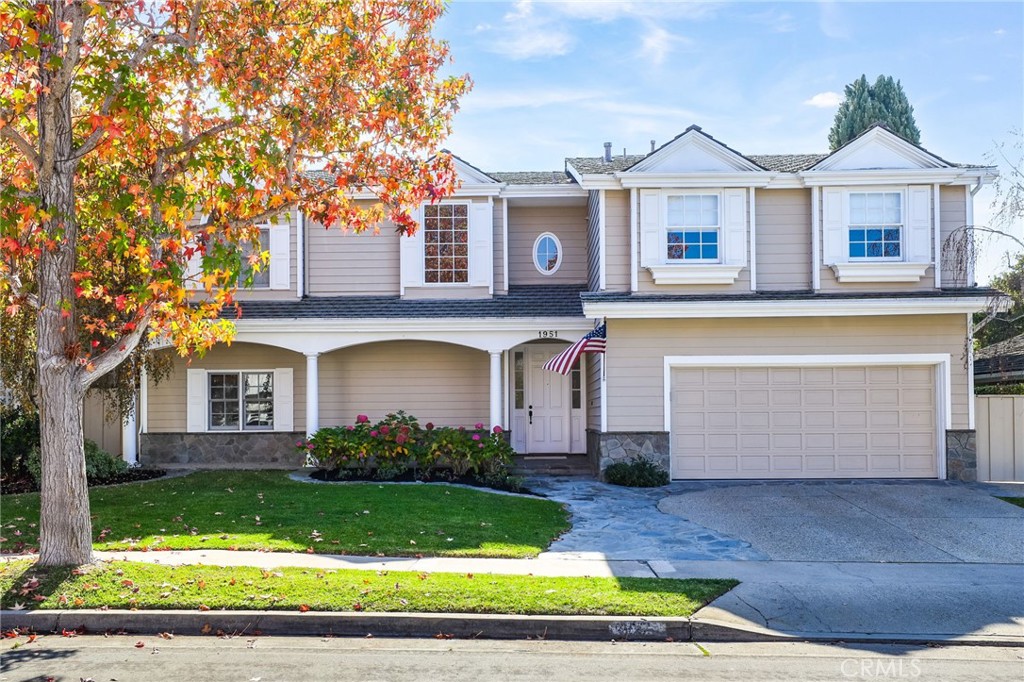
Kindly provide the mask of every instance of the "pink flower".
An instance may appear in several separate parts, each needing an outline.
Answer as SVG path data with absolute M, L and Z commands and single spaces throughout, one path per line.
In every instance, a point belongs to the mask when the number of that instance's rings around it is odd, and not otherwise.
M 380 428 L 380 432 L 383 434 L 388 434 L 390 430 L 388 426 L 386 425 L 385 425 Z
M 378 436 L 378 432 L 375 430 L 371 430 L 370 435 L 372 437 L 376 437 Z
M 369 420 L 368 416 L 364 414 L 361 414 L 357 416 L 356 421 L 358 423 L 365 423 L 369 421 Z
M 396 443 L 400 445 L 404 444 L 407 440 L 407 437 L 403 434 L 399 434 L 396 438 Z
M 497 425 L 493 427 L 493 433 L 498 434 L 504 433 L 503 432 L 503 430 L 501 426 Z
M 348 427 L 347 425 L 347 430 L 350 431 L 354 431 L 355 427 L 353 425 L 349 425 Z
M 479 443 L 478 446 L 478 448 L 482 448 L 481 449 L 485 447 L 484 444 L 485 443 Z
M 474 441 L 478 441 L 481 439 L 480 434 L 473 434 L 472 438 Z
M 434 424 L 430 422 L 428 422 L 425 426 L 426 429 L 429 430 L 433 430 L 434 428 Z
M 306 446 L 307 449 L 312 451 L 313 450 L 315 449 L 315 445 L 312 443 L 307 443 Z
M 479 422 L 475 424 L 475 428 L 478 429 L 482 429 L 484 428 L 484 424 L 481 422 Z
M 464 432 L 466 430 L 464 426 L 460 426 L 459 429 L 460 432 Z
M 400 428 L 400 432 L 403 434 L 408 435 L 410 432 L 410 427 L 407 425 L 402 425 Z
M 300 447 L 300 448 L 304 446 L 304 444 L 302 440 L 299 440 L 295 442 L 296 447 Z

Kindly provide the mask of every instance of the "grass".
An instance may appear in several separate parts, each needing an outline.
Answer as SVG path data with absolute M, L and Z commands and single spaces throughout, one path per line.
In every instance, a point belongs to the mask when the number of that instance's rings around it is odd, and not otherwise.
M 1002 500 L 1020 507 L 1024 508 L 1024 497 L 997 497 Z
M 69 569 L 34 570 L 30 560 L 0 564 L 0 581 L 4 608 L 63 609 L 81 608 L 218 610 L 223 609 L 522 614 L 545 615 L 626 615 L 686 617 L 739 583 L 733 580 L 632 578 L 571 578 L 477 574 L 427 573 L 286 568 L 269 571 L 251 567 L 166 566 L 127 562 L 94 565 L 76 573 Z M 19 595 L 27 584 L 31 589 Z
M 456 556 L 518 558 L 535 556 L 569 527 L 566 510 L 553 501 L 504 495 L 443 485 L 311 484 L 290 480 L 285 472 L 209 471 L 178 478 L 90 489 L 95 550 L 151 550 L 225 549 L 383 556 Z M 21 552 L 38 546 L 39 494 L 3 495 L 3 522 L 0 528 L 0 552 Z

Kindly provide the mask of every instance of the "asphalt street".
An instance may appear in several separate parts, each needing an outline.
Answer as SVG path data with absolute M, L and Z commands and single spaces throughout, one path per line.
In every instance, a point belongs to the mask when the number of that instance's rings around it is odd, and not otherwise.
M 1 643 L 0 679 L 4 682 L 92 680 L 96 682 L 181 682 L 185 680 L 237 681 L 242 682 L 384 680 L 391 682 L 434 680 L 477 682 L 483 680 L 608 680 L 638 682 L 646 680 L 803 680 L 810 681 L 892 679 L 1020 682 L 1024 677 L 1024 649 L 1003 647 L 921 647 L 870 645 L 828 645 L 797 643 L 584 643 L 580 642 L 268 637 L 178 637 L 171 638 L 124 636 L 41 637 L 28 644 L 24 637 Z

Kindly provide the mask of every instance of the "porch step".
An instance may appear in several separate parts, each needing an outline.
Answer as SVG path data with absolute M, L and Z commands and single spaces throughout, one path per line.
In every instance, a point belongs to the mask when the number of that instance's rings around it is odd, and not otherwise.
M 513 470 L 516 475 L 526 476 L 535 475 L 566 476 L 593 477 L 593 473 L 587 455 L 523 455 L 515 457 L 515 462 Z

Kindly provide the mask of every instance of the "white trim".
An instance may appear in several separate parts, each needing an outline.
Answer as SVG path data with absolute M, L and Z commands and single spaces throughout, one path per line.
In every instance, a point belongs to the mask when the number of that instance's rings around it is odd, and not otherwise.
M 587 318 L 602 317 L 617 319 L 636 319 L 729 318 L 753 317 L 862 316 L 971 313 L 985 309 L 987 300 L 982 297 L 944 297 L 931 300 L 918 300 L 894 297 L 890 298 L 850 299 L 773 300 L 757 301 L 744 300 L 734 301 L 721 300 L 709 301 L 647 301 L 583 302 L 584 314 Z
M 941 277 L 941 230 L 940 185 L 934 184 L 932 188 L 933 198 L 933 218 L 932 222 L 933 234 L 933 239 L 934 287 L 939 290 L 942 286 Z
M 138 463 L 138 446 L 139 442 L 138 431 L 138 410 L 139 402 L 137 394 L 133 393 L 132 398 L 132 409 L 126 416 L 121 423 L 121 431 L 122 459 L 130 465 Z
M 686 263 L 681 261 L 677 263 L 649 266 L 645 268 L 650 272 L 656 284 L 733 284 L 743 269 L 743 265 L 714 264 L 706 263 Z
M 556 273 L 559 269 L 563 261 L 564 253 L 561 243 L 557 236 L 551 232 L 543 232 L 536 237 L 531 250 L 531 259 L 537 271 L 544 276 L 550 276 Z M 538 262 L 537 255 L 537 248 L 542 239 L 547 237 L 553 240 L 557 249 L 557 256 L 554 268 L 550 270 L 544 270 Z
M 489 259 L 490 264 L 488 268 L 491 271 L 489 277 L 487 278 L 488 294 L 494 296 L 493 250 L 493 239 L 494 241 L 493 227 L 494 197 L 488 197 L 488 204 L 490 228 L 488 237 L 489 241 Z M 467 264 L 469 259 L 467 254 Z
M 623 174 L 646 174 L 649 168 L 656 168 L 681 150 L 690 147 L 695 148 L 709 157 L 733 169 L 737 172 L 745 171 L 747 175 L 764 172 L 759 166 L 743 156 L 719 143 L 706 134 L 698 127 L 692 126 L 671 141 L 636 163 Z M 719 170 L 715 174 L 722 174 Z
M 148 394 L 148 374 L 144 362 L 140 369 L 139 403 L 138 404 L 139 415 L 138 419 L 139 423 L 140 433 L 148 433 L 148 405 L 149 401 Z
M 319 377 L 318 364 L 319 352 L 306 353 L 306 437 L 312 437 L 319 429 L 319 418 L 320 414 L 319 401 Z
M 484 187 L 502 185 L 498 181 L 464 161 L 455 154 L 449 151 L 444 150 L 451 158 L 457 175 L 462 177 L 463 182 L 462 186 L 475 187 L 479 185 Z
M 600 429 L 603 434 L 608 431 L 608 415 L 607 376 L 607 352 L 600 354 L 601 370 L 600 380 L 601 390 L 600 415 Z
M 508 200 L 502 198 L 502 207 L 503 229 L 502 239 L 503 249 L 503 291 L 508 292 L 510 278 L 509 273 L 509 249 Z
M 805 186 L 869 185 L 904 184 L 929 184 L 933 183 L 950 184 L 968 184 L 981 175 L 989 175 L 990 171 L 981 173 L 976 169 L 969 170 L 959 169 L 915 169 L 911 170 L 875 169 L 836 171 L 804 171 L 798 174 Z
M 830 367 L 841 366 L 918 365 L 935 367 L 936 416 L 936 478 L 943 481 L 946 476 L 945 431 L 952 428 L 951 357 L 948 353 L 927 354 L 846 354 L 824 355 L 793 355 L 677 356 L 664 356 L 663 395 L 664 429 L 670 436 L 670 450 L 671 454 L 671 371 L 673 367 L 708 366 L 730 367 L 737 366 L 776 367 Z
M 203 416 L 203 428 L 199 430 L 188 430 L 192 433 L 266 433 L 289 432 L 294 430 L 294 374 L 291 367 L 279 368 L 196 368 L 187 370 L 195 378 L 202 374 Z M 271 399 L 274 411 L 274 425 L 269 428 L 262 427 L 246 429 L 243 424 L 244 415 L 242 374 L 269 373 L 273 378 L 273 393 Z M 209 378 L 210 374 L 237 374 L 240 380 L 239 387 L 239 424 L 237 428 L 210 428 L 210 409 Z M 284 373 L 292 377 L 292 386 L 283 393 L 292 395 L 289 407 L 292 413 L 290 418 L 279 415 L 279 395 Z M 288 428 L 281 427 L 288 424 Z
M 607 287 L 606 272 L 607 269 L 606 264 L 607 259 L 606 244 L 606 190 L 602 189 L 598 191 L 598 224 L 599 272 L 599 290 L 605 291 Z
M 586 198 L 588 191 L 577 185 L 570 184 L 548 185 L 517 185 L 505 185 L 500 192 L 499 198 L 505 199 L 514 198 L 559 198 L 563 197 L 574 198 Z
M 303 297 L 305 285 L 305 217 L 302 210 L 296 208 L 296 297 L 300 299 Z
M 840 283 L 855 282 L 919 282 L 926 273 L 931 263 L 885 261 L 858 261 L 835 263 L 831 267 Z
M 966 315 L 967 333 L 967 366 L 966 370 L 968 383 L 968 423 L 967 428 L 971 430 L 976 429 L 975 411 L 976 407 L 974 366 L 975 362 L 974 351 L 974 328 L 973 315 L 969 313 Z
M 488 426 L 488 431 L 495 426 L 500 426 L 504 429 L 504 424 L 499 424 L 502 414 L 502 373 L 501 369 L 502 361 L 502 350 L 489 350 L 489 409 L 488 418 L 491 423 Z
M 757 291 L 756 263 L 757 265 L 756 250 L 756 215 L 755 188 L 751 186 L 748 190 L 748 201 L 749 221 L 748 220 L 749 259 L 750 291 Z
M 874 127 L 828 156 L 814 165 L 811 170 L 818 171 L 829 171 L 841 165 L 849 158 L 865 148 L 874 146 L 884 148 L 917 167 L 907 170 L 918 170 L 951 169 L 950 165 L 939 157 L 909 142 L 881 127 Z
M 726 172 L 671 173 L 632 175 L 631 172 L 615 173 L 623 188 L 646 188 L 655 187 L 662 188 L 695 189 L 729 187 L 735 188 L 754 187 L 766 187 L 776 174 L 763 171 L 734 173 Z
M 629 191 L 630 248 L 631 286 L 630 291 L 635 292 L 639 290 L 638 280 L 639 278 L 639 232 L 638 209 L 638 190 L 632 187 Z
M 503 399 L 503 419 L 502 423 L 505 430 L 511 429 L 511 413 L 514 387 L 512 386 L 511 367 L 513 363 L 513 358 L 510 354 L 512 350 L 505 350 L 503 353 L 503 369 L 505 392 Z
M 966 280 L 962 285 L 969 287 L 974 285 L 974 267 L 975 269 L 974 258 L 975 240 L 973 231 L 971 232 L 969 246 L 970 251 L 966 260 L 967 264 Z M 973 194 L 969 186 L 965 186 L 966 220 L 967 227 L 973 228 L 974 224 Z
M 821 246 L 821 191 L 819 187 L 812 187 L 811 192 L 811 206 L 812 210 L 811 223 L 811 278 L 812 290 L 816 292 L 821 289 L 821 269 L 822 265 Z

